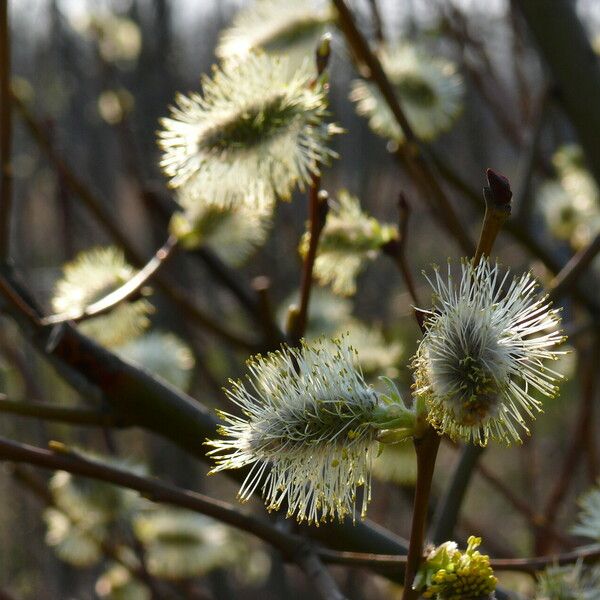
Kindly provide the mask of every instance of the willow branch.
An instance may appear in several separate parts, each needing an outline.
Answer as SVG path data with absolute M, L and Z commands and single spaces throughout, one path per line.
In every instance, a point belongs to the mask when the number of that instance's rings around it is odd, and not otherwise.
M 42 325 L 55 325 L 63 322 L 72 321 L 77 322 L 104 314 L 123 302 L 127 301 L 140 294 L 141 289 L 149 282 L 160 268 L 168 261 L 177 245 L 177 238 L 170 236 L 147 264 L 124 284 L 104 297 L 81 310 L 47 316 L 42 321 Z
M 337 584 L 329 572 L 325 567 L 317 551 L 313 550 L 308 544 L 304 543 L 294 557 L 297 564 L 302 569 L 309 580 L 311 580 L 323 600 L 347 600 L 346 596 L 341 592 Z
M 332 0 L 339 14 L 339 24 L 346 40 L 360 64 L 367 67 L 369 77 L 378 88 L 404 134 L 405 141 L 400 148 L 397 155 L 423 194 L 424 198 L 432 201 L 437 219 L 453 236 L 467 255 L 473 255 L 474 247 L 470 237 L 438 182 L 438 178 L 427 157 L 427 150 L 417 137 L 400 105 L 391 83 L 385 73 L 378 58 L 372 51 L 367 41 L 358 28 L 350 11 L 344 0 Z
M 408 226 L 410 215 L 410 207 L 405 196 L 401 191 L 398 201 L 399 221 L 399 239 L 392 240 L 385 245 L 382 249 L 384 253 L 394 260 L 401 274 L 413 303 L 415 317 L 422 332 L 424 329 L 424 315 L 419 309 L 420 304 L 414 281 L 406 255 L 408 232 Z
M 72 192 L 79 196 L 98 222 L 117 244 L 122 247 L 128 260 L 138 268 L 143 268 L 146 264 L 146 260 L 133 245 L 103 203 L 70 168 L 64 160 L 58 155 L 45 132 L 26 106 L 17 96 L 13 94 L 13 101 L 31 134 Z M 187 291 L 176 284 L 169 278 L 164 277 L 159 271 L 155 271 L 154 278 L 156 286 L 194 322 L 233 345 L 251 352 L 257 348 L 255 343 L 245 339 L 221 326 L 216 319 L 204 313 Z
M 8 258 L 10 250 L 10 239 L 12 192 L 12 167 L 11 162 L 12 130 L 10 93 L 11 59 L 8 0 L 0 0 L 0 260 L 4 261 Z
M 563 553 L 523 558 L 491 558 L 490 563 L 495 571 L 501 571 L 533 573 L 540 571 L 549 566 L 574 564 L 580 561 L 587 563 L 595 563 L 600 557 L 600 543 L 579 548 L 575 550 Z M 406 567 L 407 557 L 403 555 L 396 555 L 374 554 L 351 552 L 334 552 L 324 549 L 318 551 L 322 560 L 327 563 L 358 567 L 376 568 L 383 570 L 397 570 Z
M 559 256 L 540 242 L 532 232 L 517 219 L 511 219 L 506 222 L 505 229 L 517 242 L 539 260 L 553 273 L 559 273 L 564 266 L 564 263 Z M 430 154 L 443 178 L 453 187 L 461 193 L 474 207 L 481 209 L 482 205 L 479 193 L 468 183 L 438 155 L 430 150 Z M 570 291 L 575 299 L 588 309 L 593 314 L 600 314 L 600 303 L 594 295 L 581 286 L 574 284 Z
M 9 414 L 46 421 L 51 421 L 73 425 L 107 427 L 127 427 L 129 423 L 112 410 L 96 410 L 92 409 L 55 406 L 39 402 L 25 402 L 10 400 L 0 394 L 0 413 Z
M 402 600 L 418 600 L 419 594 L 412 585 L 423 556 L 425 531 L 429 504 L 429 498 L 437 454 L 442 437 L 429 425 L 421 438 L 414 438 L 414 442 L 417 459 L 417 475 L 409 547 L 406 564 L 405 579 Z
M 68 450 L 56 451 L 46 450 L 0 438 L 0 460 L 16 463 L 25 463 L 52 470 L 63 470 L 80 476 L 87 477 L 135 490 L 151 501 L 169 504 L 204 514 L 252 534 L 275 547 L 288 557 L 292 557 L 296 551 L 299 538 L 285 533 L 268 523 L 249 515 L 241 513 L 229 504 L 192 491 L 181 489 L 168 484 L 99 462 L 86 458 Z
M 313 273 L 321 233 L 324 227 L 328 208 L 328 195 L 324 192 L 319 192 L 320 177 L 314 175 L 309 191 L 309 229 L 310 237 L 308 250 L 303 262 L 299 307 L 290 320 L 290 326 L 288 334 L 292 344 L 297 344 L 305 333 L 308 320 L 308 313 L 310 298 L 313 282 Z
M 543 521 L 551 527 L 554 523 L 558 513 L 576 473 L 580 457 L 584 450 L 588 438 L 587 433 L 593 418 L 593 406 L 595 401 L 598 375 L 597 370 L 597 358 L 599 347 L 597 342 L 592 349 L 586 351 L 583 368 L 580 372 L 582 383 L 582 389 L 578 414 L 576 419 L 575 426 L 568 449 L 566 450 L 562 466 L 549 495 L 543 514 Z M 539 549 L 545 551 L 548 547 L 550 540 L 548 536 L 544 536 L 539 543 Z
M 597 234 L 589 245 L 579 250 L 567 263 L 553 279 L 550 284 L 550 297 L 554 299 L 560 298 L 572 290 L 581 276 L 585 273 L 587 269 L 596 257 L 600 251 L 600 234 Z

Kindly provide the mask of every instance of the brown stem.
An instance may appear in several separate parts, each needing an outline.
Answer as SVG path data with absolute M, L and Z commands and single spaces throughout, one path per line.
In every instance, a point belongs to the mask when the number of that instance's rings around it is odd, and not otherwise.
M 10 250 L 10 236 L 12 196 L 12 174 L 11 157 L 12 135 L 10 89 L 11 63 L 10 33 L 9 28 L 8 0 L 0 0 L 0 260 L 4 261 L 8 258 Z
M 52 421 L 74 425 L 108 427 L 127 427 L 127 420 L 121 419 L 113 410 L 107 411 L 92 409 L 54 406 L 38 402 L 22 402 L 7 399 L 4 395 L 0 395 L 0 413 L 9 414 L 38 419 L 45 421 Z
M 594 544 L 563 553 L 521 558 L 493 558 L 489 561 L 495 571 L 506 571 L 523 572 L 533 574 L 549 566 L 573 564 L 581 561 L 585 563 L 595 563 L 600 557 L 600 544 Z M 326 549 L 319 549 L 319 555 L 324 562 L 330 564 L 337 564 L 358 567 L 366 567 L 374 569 L 389 569 L 395 571 L 406 566 L 407 562 L 407 557 L 403 555 L 393 555 L 372 553 L 346 552 L 339 552 Z
M 555 521 L 562 504 L 577 472 L 580 458 L 584 451 L 588 437 L 587 433 L 592 420 L 594 399 L 596 395 L 597 379 L 597 366 L 596 361 L 598 354 L 599 347 L 597 342 L 593 348 L 589 348 L 584 353 L 584 364 L 581 374 L 582 388 L 579 410 L 570 444 L 565 456 L 562 467 L 549 496 L 544 513 L 544 522 L 551 526 Z M 547 536 L 539 536 L 537 547 L 538 552 L 546 552 L 550 545 L 551 539 Z
M 397 266 L 402 276 L 414 306 L 414 314 L 421 331 L 424 331 L 424 315 L 422 311 L 417 308 L 420 304 L 413 278 L 406 256 L 408 225 L 410 214 L 410 207 L 404 194 L 401 192 L 398 200 L 399 222 L 399 239 L 392 240 L 382 247 L 383 252 L 392 258 Z
M 46 317 L 41 321 L 45 325 L 55 325 L 63 322 L 72 321 L 77 322 L 103 314 L 111 310 L 121 303 L 131 299 L 139 294 L 141 290 L 172 255 L 177 245 L 177 238 L 171 235 L 144 267 L 123 285 L 99 300 L 76 312 L 51 315 Z
M 378 88 L 404 134 L 405 140 L 396 155 L 420 189 L 425 199 L 432 202 L 434 213 L 439 223 L 446 228 L 457 241 L 465 253 L 469 255 L 473 254 L 473 243 L 441 186 L 427 156 L 427 151 L 415 134 L 397 98 L 393 87 L 384 71 L 378 58 L 372 51 L 367 41 L 358 28 L 350 11 L 344 0 L 332 0 L 338 12 L 338 22 L 346 40 L 360 66 L 366 67 L 368 76 Z
M 288 334 L 292 344 L 297 344 L 305 333 L 308 317 L 308 311 L 313 280 L 313 273 L 320 236 L 324 226 L 328 207 L 327 200 L 327 194 L 319 191 L 320 177 L 314 174 L 309 191 L 309 229 L 310 237 L 308 250 L 303 262 L 303 266 L 300 299 L 298 310 L 291 322 Z
M 312 549 L 308 543 L 303 543 L 296 554 L 294 560 L 313 584 L 316 589 L 323 600 L 347 600 L 346 596 L 342 593 L 334 579 L 324 565 L 316 551 Z
M 407 558 L 404 588 L 401 600 L 415 600 L 419 597 L 419 593 L 411 587 L 423 556 L 424 540 L 429 502 L 429 497 L 437 454 L 441 438 L 433 428 L 428 427 L 421 438 L 415 438 L 414 442 L 417 458 L 417 480 L 415 492 L 414 505 L 409 546 Z

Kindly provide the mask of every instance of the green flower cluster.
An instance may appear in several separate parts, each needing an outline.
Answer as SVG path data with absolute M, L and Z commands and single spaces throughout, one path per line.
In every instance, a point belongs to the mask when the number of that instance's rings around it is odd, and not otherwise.
M 481 543 L 481 538 L 469 536 L 467 549 L 463 552 L 459 550 L 454 542 L 446 542 L 432 551 L 427 558 L 415 579 L 414 585 L 415 589 L 420 589 L 424 598 L 434 598 L 438 600 L 481 600 L 494 598 L 494 591 L 496 587 L 497 580 L 490 565 L 489 557 L 480 553 L 477 548 Z

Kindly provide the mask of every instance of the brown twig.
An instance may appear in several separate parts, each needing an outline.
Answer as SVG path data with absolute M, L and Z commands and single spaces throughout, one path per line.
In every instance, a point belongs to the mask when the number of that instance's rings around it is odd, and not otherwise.
M 600 233 L 593 238 L 589 245 L 579 250 L 567 263 L 553 279 L 550 284 L 550 298 L 557 299 L 570 292 L 600 251 Z
M 325 224 L 328 207 L 328 194 L 324 191 L 319 191 L 320 177 L 314 175 L 309 191 L 309 229 L 310 237 L 308 250 L 304 259 L 303 263 L 299 305 L 297 311 L 293 313 L 294 317 L 290 319 L 288 335 L 292 344 L 297 344 L 305 333 L 308 319 L 308 312 L 313 279 L 313 270 L 316 259 L 320 236 Z
M 422 192 L 425 199 L 432 201 L 437 219 L 452 235 L 466 254 L 472 255 L 474 247 L 469 235 L 460 220 L 442 188 L 439 184 L 438 179 L 427 158 L 427 151 L 415 134 L 400 105 L 393 88 L 383 69 L 379 60 L 370 48 L 368 43 L 358 28 L 351 13 L 344 0 L 332 0 L 338 11 L 338 22 L 346 40 L 360 64 L 367 67 L 367 75 L 377 86 L 403 132 L 405 140 L 396 154 Z
M 12 195 L 12 167 L 11 163 L 12 129 L 10 91 L 11 63 L 11 55 L 9 21 L 8 0 L 0 0 L 0 260 L 4 261 L 9 257 L 10 249 L 10 239 Z
M 410 296 L 413 303 L 415 317 L 422 332 L 424 329 L 424 313 L 418 308 L 420 304 L 413 277 L 406 256 L 408 226 L 410 215 L 410 206 L 403 192 L 401 192 L 398 199 L 399 223 L 399 237 L 389 242 L 382 248 L 383 252 L 392 258 L 400 271 Z
M 600 544 L 589 545 L 572 551 L 564 553 L 524 558 L 491 558 L 490 563 L 495 571 L 523 572 L 533 574 L 549 566 L 573 564 L 578 562 L 591 563 L 596 562 L 600 556 Z M 338 552 L 322 549 L 319 554 L 324 562 L 332 564 L 338 564 L 357 567 L 365 567 L 396 570 L 405 567 L 407 562 L 407 557 L 403 555 L 396 555 L 374 554 L 351 552 Z
M 55 325 L 63 322 L 72 321 L 77 322 L 103 314 L 111 310 L 121 303 L 129 300 L 138 295 L 140 291 L 155 275 L 158 270 L 168 261 L 177 245 L 177 238 L 170 236 L 147 264 L 124 284 L 109 294 L 83 309 L 69 313 L 57 314 L 45 317 L 42 321 L 42 325 Z
M 126 256 L 136 267 L 143 268 L 146 264 L 146 260 L 133 245 L 116 220 L 105 207 L 103 203 L 69 167 L 65 161 L 58 155 L 45 132 L 22 101 L 17 96 L 12 94 L 13 102 L 35 140 L 53 165 L 63 178 L 66 184 L 74 193 L 80 197 L 98 222 L 124 251 Z M 157 270 L 154 275 L 155 284 L 163 293 L 189 316 L 192 321 L 231 344 L 251 352 L 257 349 L 257 345 L 253 341 L 247 340 L 223 327 L 213 318 L 205 313 L 185 290 L 166 277 Z
M 402 600 L 415 600 L 419 597 L 419 593 L 413 589 L 413 582 L 423 555 L 425 533 L 430 491 L 437 454 L 441 438 L 435 430 L 429 426 L 421 438 L 414 438 L 414 442 L 417 459 L 417 480 L 416 484 L 408 554 L 406 564 L 405 581 Z
M 319 593 L 323 600 L 347 600 L 346 596 L 341 592 L 337 584 L 329 572 L 325 567 L 318 553 L 306 542 L 299 549 L 294 558 L 295 561 L 315 587 Z
M 556 254 L 542 244 L 527 226 L 515 219 L 506 221 L 505 229 L 516 241 L 544 264 L 552 273 L 559 273 L 565 265 Z M 474 207 L 481 208 L 482 204 L 479 193 L 457 173 L 454 169 L 450 167 L 442 157 L 430 150 L 430 154 L 439 172 L 445 180 L 463 195 Z M 571 291 L 574 298 L 594 314 L 600 314 L 600 304 L 593 294 L 578 286 L 574 285 Z
M 598 373 L 596 363 L 599 347 L 598 341 L 593 348 L 583 352 L 584 360 L 582 371 L 582 391 L 579 409 L 570 443 L 565 455 L 562 467 L 548 498 L 543 514 L 543 521 L 552 527 L 557 517 L 558 513 L 576 473 L 580 457 L 585 449 L 586 442 L 589 438 L 588 432 L 592 422 L 593 408 L 596 394 Z M 552 540 L 545 534 L 537 539 L 537 551 L 546 552 Z
M 73 425 L 107 427 L 124 427 L 128 426 L 127 420 L 120 418 L 114 410 L 101 410 L 56 406 L 38 402 L 25 402 L 10 400 L 0 393 L 0 413 L 7 414 L 12 414 L 24 417 L 39 419 L 45 421 L 53 421 Z

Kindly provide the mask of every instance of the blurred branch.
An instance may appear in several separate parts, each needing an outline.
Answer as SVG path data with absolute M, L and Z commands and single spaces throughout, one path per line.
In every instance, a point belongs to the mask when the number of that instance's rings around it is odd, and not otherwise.
M 519 174 L 516 192 L 516 220 L 520 222 L 527 222 L 531 215 L 534 197 L 531 191 L 531 185 L 535 169 L 539 159 L 540 144 L 550 102 L 551 94 L 550 86 L 546 85 L 540 95 L 533 117 L 533 122 L 530 127 L 530 131 L 525 135 L 525 146 L 519 159 Z
M 11 212 L 12 202 L 12 166 L 11 161 L 12 131 L 10 91 L 11 65 L 11 49 L 10 38 L 8 0 L 0 0 L 0 260 L 4 261 L 9 257 L 10 247 Z
M 394 89 L 386 75 L 377 56 L 372 52 L 367 41 L 358 28 L 351 13 L 344 0 L 332 0 L 338 11 L 340 27 L 356 59 L 368 69 L 368 76 L 377 86 L 394 116 L 406 139 L 399 149 L 397 155 L 421 191 L 425 200 L 433 203 L 435 217 L 451 234 L 456 239 L 464 253 L 471 256 L 474 251 L 473 243 L 441 186 L 439 185 L 437 175 L 432 169 L 425 146 L 420 143 L 405 115 L 395 94 Z
M 126 559 L 120 546 L 114 543 L 113 538 L 95 540 L 101 548 L 104 556 L 112 561 L 125 567 L 132 576 L 149 587 L 152 593 L 152 600 L 182 600 L 181 595 L 175 593 L 171 588 L 166 589 L 166 582 L 155 580 L 147 571 L 142 561 L 138 563 L 130 559 L 128 553 Z M 46 481 L 28 470 L 18 465 L 13 465 L 12 470 L 13 478 L 20 486 L 38 499 L 44 506 L 52 508 L 62 513 L 69 521 L 73 521 L 72 516 L 66 513 L 64 509 L 57 505 L 52 494 L 47 487 Z M 88 535 L 94 536 L 92 532 L 88 530 Z
M 10 314 L 38 351 L 45 356 L 66 380 L 83 394 L 98 397 L 118 409 L 119 415 L 138 426 L 160 435 L 201 460 L 207 460 L 204 440 L 216 437 L 218 422 L 202 404 L 178 390 L 129 363 L 89 339 L 68 323 L 58 325 L 51 329 L 34 326 L 18 312 Z M 303 530 L 309 537 L 321 540 L 327 545 L 339 545 L 347 549 L 365 551 L 385 551 L 403 553 L 407 550 L 403 541 L 384 529 L 373 524 L 349 522 L 335 526 L 315 528 L 307 528 Z M 228 476 L 239 482 L 247 475 L 245 470 L 226 471 Z M 392 578 L 401 581 L 401 575 L 397 574 Z
M 313 551 L 309 545 L 304 543 L 300 550 L 295 554 L 295 561 L 313 583 L 323 600 L 347 600 L 341 591 L 332 576 L 324 566 L 317 552 Z
M 42 325 L 55 325 L 63 322 L 72 321 L 77 322 L 103 314 L 111 310 L 119 304 L 139 295 L 141 290 L 172 255 L 177 243 L 177 238 L 170 236 L 167 240 L 148 263 L 124 284 L 109 294 L 80 311 L 69 313 L 50 315 L 42 320 Z
M 385 42 L 385 38 L 383 30 L 383 25 L 381 15 L 378 4 L 378 0 L 368 0 L 370 8 L 375 37 L 379 45 L 383 44 Z
M 570 259 L 564 267 L 558 272 L 549 285 L 550 289 L 550 296 L 554 299 L 560 299 L 564 294 L 569 294 L 576 285 L 579 278 L 583 275 L 600 251 L 600 232 L 594 238 L 587 247 L 582 248 L 574 255 Z
M 62 176 L 67 186 L 83 200 L 98 222 L 123 249 L 127 258 L 137 267 L 142 268 L 146 265 L 146 261 L 133 245 L 121 229 L 118 223 L 105 207 L 103 202 L 82 182 L 56 152 L 45 132 L 26 106 L 17 96 L 12 94 L 13 102 L 35 140 L 53 165 Z M 154 274 L 154 281 L 163 293 L 189 316 L 191 320 L 233 345 L 249 351 L 256 349 L 256 344 L 229 331 L 220 325 L 217 320 L 208 315 L 199 307 L 185 290 L 163 276 L 156 270 Z
M 285 338 L 284 333 L 279 329 L 274 321 L 268 323 L 263 320 L 265 316 L 262 312 L 258 302 L 240 279 L 240 274 L 226 264 L 208 247 L 202 246 L 190 251 L 186 251 L 186 255 L 201 262 L 213 277 L 215 281 L 219 283 L 235 297 L 240 305 L 252 319 L 261 325 L 266 338 L 266 344 L 276 348 Z M 166 225 L 174 214 L 180 207 L 173 199 L 155 190 L 144 187 L 140 192 L 143 203 L 152 214 L 157 217 L 166 230 Z M 140 189 L 143 183 L 139 181 Z
M 450 3 L 442 3 L 446 9 L 442 18 L 447 31 L 454 39 L 460 47 L 462 52 L 462 58 L 461 65 L 467 73 L 481 97 L 489 108 L 496 122 L 510 143 L 517 148 L 521 146 L 523 141 L 521 131 L 517 123 L 506 111 L 508 94 L 497 75 L 484 43 L 479 40 L 471 34 L 468 22 L 463 12 Z M 482 69 L 480 70 L 470 57 L 467 51 L 469 47 L 479 57 Z M 486 78 L 490 81 L 493 89 L 489 89 Z
M 240 512 L 227 503 L 187 490 L 183 489 L 84 457 L 60 445 L 54 445 L 55 451 L 38 448 L 0 438 L 0 460 L 15 463 L 24 463 L 51 470 L 62 470 L 79 476 L 86 477 L 138 491 L 144 497 L 154 502 L 164 503 L 194 511 L 213 518 L 251 534 L 276 548 L 289 560 L 296 562 L 316 586 L 324 600 L 345 600 L 334 580 L 323 566 L 318 556 L 318 550 L 313 548 L 299 536 L 287 533 L 268 522 Z M 47 504 L 52 502 L 52 498 L 42 485 L 37 485 L 38 492 Z M 328 556 L 333 557 L 337 554 L 329 550 Z
M 421 330 L 424 331 L 424 313 L 418 308 L 420 305 L 413 277 L 406 257 L 406 253 L 408 234 L 408 226 L 410 215 L 410 206 L 403 192 L 401 192 L 398 199 L 399 224 L 399 239 L 394 239 L 389 242 L 382 248 L 383 252 L 392 258 L 400 271 L 410 296 L 413 303 L 415 317 Z
M 580 352 L 583 356 L 583 363 L 580 373 L 582 389 L 578 413 L 576 418 L 574 431 L 570 438 L 570 444 L 564 455 L 564 461 L 549 495 L 543 514 L 543 522 L 551 526 L 555 523 L 559 511 L 577 471 L 580 457 L 586 449 L 586 444 L 590 439 L 590 428 L 593 422 L 593 411 L 596 395 L 598 380 L 597 358 L 600 344 L 597 338 L 592 347 Z M 551 539 L 547 534 L 539 537 L 537 547 L 538 551 L 547 552 Z
M 110 427 L 128 427 L 128 422 L 120 418 L 116 412 L 112 411 L 56 406 L 49 405 L 45 403 L 16 401 L 7 399 L 4 395 L 0 393 L 0 413 L 11 414 L 38 419 L 45 421 L 52 421 L 74 425 Z
M 304 335 L 308 320 L 308 313 L 311 291 L 313 283 L 313 270 L 316 259 L 320 236 L 325 224 L 328 207 L 328 195 L 324 190 L 319 192 L 320 177 L 314 175 L 309 191 L 309 227 L 310 237 L 308 250 L 303 262 L 302 277 L 300 289 L 300 300 L 297 312 L 290 312 L 290 320 L 288 336 L 292 344 L 297 344 Z
M 499 494 L 528 522 L 533 531 L 543 531 L 545 535 L 557 540 L 564 546 L 572 548 L 573 544 L 569 538 L 546 523 L 541 515 L 532 511 L 528 503 L 521 499 L 490 469 L 484 464 L 478 463 L 476 468 L 479 475 Z
M 47 450 L 11 441 L 0 437 L 0 460 L 16 463 L 25 463 L 52 470 L 63 470 L 73 474 L 113 484 L 137 491 L 144 497 L 154 502 L 165 503 L 197 512 L 211 517 L 254 535 L 277 548 L 286 556 L 293 557 L 297 551 L 300 538 L 283 532 L 265 521 L 260 520 L 250 515 L 243 514 L 227 503 L 191 491 L 178 488 L 155 479 L 141 476 L 128 471 L 86 458 L 70 450 L 66 447 L 56 446 L 57 451 Z
M 598 142 L 598 131 L 600 131 L 600 65 L 596 54 L 590 44 L 589 38 L 577 15 L 574 3 L 569 0 L 556 0 L 550 3 L 539 2 L 538 0 L 517 0 L 517 4 L 523 14 L 558 87 L 558 96 L 576 132 L 596 181 L 600 186 L 600 146 Z

